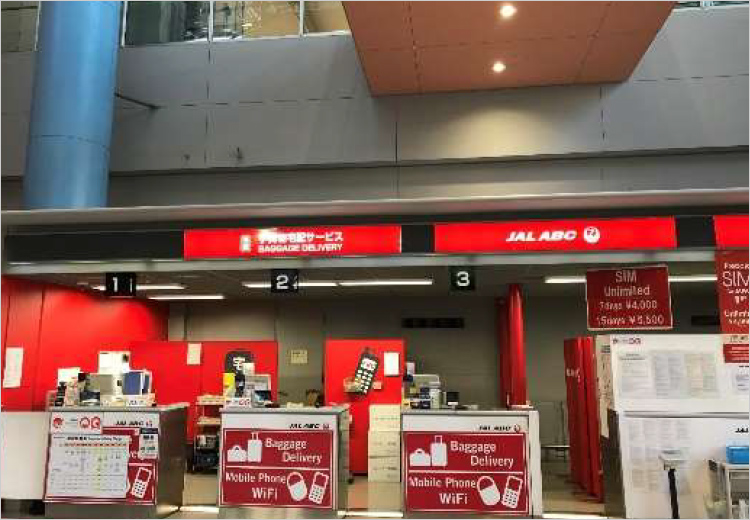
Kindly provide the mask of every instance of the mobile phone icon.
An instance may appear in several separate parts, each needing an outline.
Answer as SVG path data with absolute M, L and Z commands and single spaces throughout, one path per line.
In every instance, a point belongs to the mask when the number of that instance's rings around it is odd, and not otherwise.
M 503 505 L 509 508 L 517 508 L 523 484 L 523 480 L 514 476 L 509 476 L 506 482 L 501 503 Z
M 152 471 L 148 469 L 142 467 L 137 470 L 135 479 L 131 487 L 130 492 L 135 498 L 143 499 L 145 495 L 148 488 L 148 485 L 152 476 Z
M 322 503 L 329 479 L 328 475 L 320 472 L 316 472 L 314 476 L 313 481 L 308 497 L 309 500 L 317 504 L 321 504 Z

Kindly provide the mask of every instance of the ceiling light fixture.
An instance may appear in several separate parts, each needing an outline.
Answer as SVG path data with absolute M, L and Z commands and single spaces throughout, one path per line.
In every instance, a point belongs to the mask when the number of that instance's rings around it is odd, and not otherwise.
M 185 285 L 177 283 L 168 283 L 166 284 L 137 284 L 136 289 L 138 291 L 163 290 L 183 290 L 186 288 Z M 92 289 L 102 291 L 106 290 L 104 285 L 93 285 Z
M 353 287 L 376 286 L 429 286 L 434 284 L 433 279 L 371 279 L 367 280 L 353 280 L 339 281 L 338 284 L 343 287 Z
M 154 295 L 148 296 L 149 299 L 158 300 L 222 300 L 226 297 L 222 294 L 165 294 L 163 295 Z
M 517 9 L 514 5 L 510 4 L 504 4 L 500 9 L 500 14 L 502 18 L 507 19 L 511 18 L 512 17 L 516 14 L 517 10 Z
M 338 283 L 334 281 L 323 281 L 309 280 L 307 281 L 300 281 L 298 286 L 303 288 L 308 287 L 337 287 Z M 242 282 L 241 284 L 247 288 L 254 289 L 271 289 L 271 282 Z
M 713 282 L 717 280 L 716 275 L 696 274 L 698 275 L 675 275 L 669 276 L 669 281 L 677 283 L 686 282 Z M 552 276 L 543 278 L 545 283 L 554 284 L 582 284 L 586 282 L 585 276 Z
M 495 73 L 501 73 L 506 70 L 506 65 L 502 62 L 500 61 L 496 61 L 492 66 L 492 71 Z

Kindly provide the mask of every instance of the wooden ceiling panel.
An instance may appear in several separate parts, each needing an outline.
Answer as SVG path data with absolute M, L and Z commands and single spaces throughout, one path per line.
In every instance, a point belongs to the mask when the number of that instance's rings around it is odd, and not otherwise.
M 405 2 L 371 1 L 344 2 L 349 23 L 373 94 L 418 93 L 598 82 L 623 81 L 632 72 L 670 13 L 675 2 L 655 1 L 545 1 L 527 0 L 512 2 L 444 1 Z M 498 13 L 505 4 L 513 5 L 517 10 L 512 17 L 505 19 Z M 500 74 L 491 71 L 494 61 L 502 61 L 507 68 Z
M 458 1 L 419 1 L 410 3 L 412 25 L 414 32 L 414 42 L 417 47 L 451 45 L 470 43 L 491 43 L 507 41 L 594 35 L 603 17 L 608 2 L 592 1 L 534 1 L 516 2 L 517 12 L 511 19 L 503 19 L 499 13 L 501 7 L 508 2 Z

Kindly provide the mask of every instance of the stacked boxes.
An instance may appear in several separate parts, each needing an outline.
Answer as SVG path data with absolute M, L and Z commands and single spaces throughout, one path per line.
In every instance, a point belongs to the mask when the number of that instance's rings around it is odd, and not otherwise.
M 400 482 L 401 436 L 401 405 L 370 405 L 370 422 L 368 436 L 368 480 L 374 482 Z

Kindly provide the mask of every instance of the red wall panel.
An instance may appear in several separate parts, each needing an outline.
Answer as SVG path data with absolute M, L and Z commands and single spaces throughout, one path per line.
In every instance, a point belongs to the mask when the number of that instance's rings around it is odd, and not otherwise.
M 131 341 L 165 339 L 167 334 L 167 307 L 141 300 L 109 299 L 100 295 L 60 286 L 7 277 L 3 277 L 3 289 L 11 287 L 7 302 L 2 298 L 8 313 L 3 348 L 3 360 L 7 346 L 22 346 L 24 350 L 22 388 L 3 390 L 3 407 L 12 410 L 43 409 L 46 393 L 55 388 L 58 368 L 76 366 L 86 371 L 96 370 L 99 350 L 127 349 Z
M 350 340 L 328 339 L 325 348 L 325 368 L 324 372 L 326 405 L 343 404 L 349 403 L 352 422 L 350 433 L 350 468 L 353 473 L 367 473 L 368 457 L 369 407 L 372 404 L 400 404 L 406 351 L 404 341 L 400 339 L 360 339 Z M 379 390 L 372 389 L 367 395 L 350 394 L 344 391 L 343 380 L 354 375 L 360 356 L 366 346 L 381 360 L 374 379 L 383 383 L 383 388 Z M 383 356 L 384 352 L 398 352 L 400 356 L 400 376 L 384 377 Z
M 198 411 L 195 403 L 199 395 L 208 394 L 221 395 L 223 388 L 224 359 L 227 352 L 234 350 L 247 350 L 252 352 L 256 365 L 256 373 L 270 373 L 274 400 L 277 396 L 278 384 L 278 344 L 274 341 L 201 341 L 201 361 L 201 365 L 187 365 L 188 341 L 152 341 L 150 342 L 133 342 L 130 346 L 132 367 L 138 369 L 143 368 L 152 371 L 157 402 L 162 405 L 184 402 L 189 403 L 188 439 L 192 440 L 195 433 L 195 421 Z M 207 414 L 212 411 L 207 409 Z

